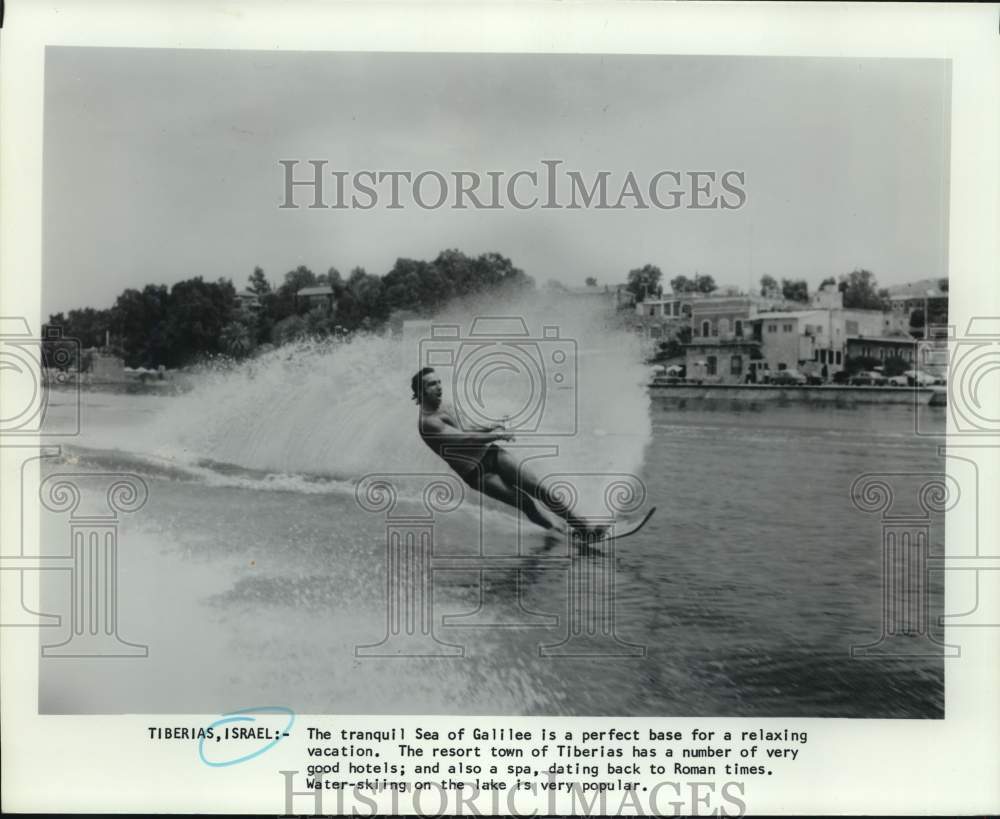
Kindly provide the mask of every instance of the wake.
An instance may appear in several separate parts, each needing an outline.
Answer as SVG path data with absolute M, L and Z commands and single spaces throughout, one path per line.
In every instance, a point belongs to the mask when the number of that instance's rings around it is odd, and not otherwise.
M 147 424 L 115 434 L 114 449 L 144 464 L 215 485 L 302 492 L 348 492 L 365 475 L 451 474 L 449 468 L 426 447 L 417 434 L 417 410 L 410 396 L 409 379 L 421 365 L 421 336 L 427 336 L 430 322 L 410 324 L 402 338 L 376 335 L 356 336 L 348 342 L 310 341 L 284 346 L 236 366 L 208 369 L 196 375 L 194 390 L 173 399 Z M 433 319 L 435 323 L 451 323 L 466 336 L 476 316 L 515 316 L 523 320 L 544 354 L 549 352 L 541 336 L 542 326 L 557 326 L 562 349 L 576 359 L 562 366 L 575 365 L 575 385 L 548 393 L 544 421 L 526 435 L 518 434 L 517 443 L 551 453 L 534 461 L 535 473 L 640 473 L 651 431 L 645 377 L 635 338 L 610 326 L 605 306 L 565 296 L 545 299 L 538 295 L 529 303 L 458 304 Z M 455 390 L 457 365 L 437 367 L 451 402 L 478 400 L 497 415 L 515 415 L 524 391 L 523 378 L 508 366 L 487 367 L 473 397 Z

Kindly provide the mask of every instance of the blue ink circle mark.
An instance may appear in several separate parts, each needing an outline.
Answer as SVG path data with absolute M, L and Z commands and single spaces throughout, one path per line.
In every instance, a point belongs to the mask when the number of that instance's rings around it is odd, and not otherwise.
M 264 753 L 278 743 L 282 737 L 289 733 L 295 721 L 295 714 L 290 708 L 279 706 L 260 706 L 242 709 L 225 714 L 207 727 L 212 728 L 235 722 L 256 722 L 256 717 L 240 715 L 266 713 L 285 714 L 289 717 L 288 722 L 277 737 L 255 751 L 232 760 L 219 762 L 211 761 L 206 758 L 204 752 L 205 736 L 199 739 L 198 750 L 200 758 L 204 764 L 214 767 L 226 767 L 248 761 Z

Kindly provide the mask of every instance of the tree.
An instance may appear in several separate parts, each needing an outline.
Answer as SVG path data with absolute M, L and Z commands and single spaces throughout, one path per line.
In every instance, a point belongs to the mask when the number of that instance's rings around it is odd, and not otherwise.
M 776 298 L 779 292 L 779 288 L 777 280 L 768 274 L 764 274 L 760 280 L 760 295 L 766 298 Z
M 477 290 L 492 289 L 498 288 L 514 292 L 532 289 L 535 285 L 534 279 L 527 275 L 520 269 L 513 265 L 512 261 L 498 253 L 492 252 L 480 255 L 475 261 L 473 266 L 478 282 Z
M 282 287 L 295 291 L 306 287 L 317 286 L 320 284 L 319 277 L 304 265 L 300 265 L 295 269 L 287 272 Z
M 443 250 L 433 262 L 400 258 L 384 277 L 369 274 L 362 268 L 354 268 L 346 282 L 334 266 L 318 277 L 306 265 L 287 272 L 281 285 L 274 290 L 260 266 L 248 278 L 248 288 L 260 298 L 261 309 L 243 312 L 238 308 L 233 282 L 224 278 L 208 283 L 200 277 L 179 282 L 169 289 L 164 285 L 147 285 L 141 290 L 130 288 L 122 292 L 110 310 L 81 309 L 52 315 L 45 329 L 60 328 L 63 338 L 76 339 L 84 346 L 103 346 L 109 330 L 129 366 L 183 366 L 200 356 L 223 352 L 238 358 L 250 354 L 257 346 L 271 342 L 279 344 L 308 335 L 329 335 L 339 325 L 347 329 L 378 330 L 393 317 L 407 314 L 423 316 L 443 306 L 451 298 L 487 291 L 533 289 L 535 281 L 500 253 L 491 252 L 472 258 L 457 250 Z M 332 289 L 337 313 L 321 309 L 310 311 L 310 304 L 295 297 L 302 288 L 326 285 Z M 66 359 L 77 343 L 55 338 L 41 346 L 47 367 L 74 364 Z
M 257 345 L 254 329 L 249 322 L 242 318 L 237 318 L 222 328 L 220 340 L 223 351 L 234 358 L 240 359 L 249 355 Z
M 791 280 L 783 278 L 781 282 L 781 290 L 783 298 L 790 301 L 803 302 L 808 302 L 809 298 L 808 289 L 808 283 L 804 280 Z
M 293 314 L 280 320 L 274 325 L 271 337 L 272 343 L 278 346 L 304 338 L 307 334 L 306 324 L 305 319 L 298 315 Z
M 922 330 L 924 327 L 926 322 L 924 312 L 922 309 L 916 309 L 911 312 L 909 319 L 909 326 L 911 330 Z
M 42 347 L 43 359 L 46 366 L 58 365 L 63 368 L 80 366 L 81 370 L 86 370 L 85 361 L 77 361 L 77 351 L 95 347 L 100 348 L 105 347 L 108 334 L 113 328 L 111 309 L 99 310 L 88 308 L 70 310 L 67 314 L 59 313 L 50 315 L 47 323 L 43 325 L 43 342 Z M 54 333 L 50 341 L 48 333 Z
M 199 277 L 175 283 L 171 289 L 164 331 L 166 342 L 160 363 L 173 367 L 186 364 L 203 354 L 216 354 L 222 352 L 221 334 L 223 329 L 234 316 L 235 289 L 230 281 L 208 283 Z
M 296 295 L 300 289 L 321 285 L 320 278 L 307 267 L 301 265 L 295 269 L 285 273 L 284 280 L 274 293 L 273 297 L 265 301 L 266 314 L 272 321 L 277 322 L 297 312 L 306 313 L 309 306 L 296 300 Z
M 669 282 L 674 293 L 689 293 L 693 292 L 710 293 L 718 289 L 712 276 L 706 275 L 696 274 L 693 280 L 684 275 L 678 275 Z
M 694 289 L 698 292 L 708 294 L 717 290 L 717 286 L 712 276 L 699 274 L 695 276 L 694 285 Z
M 330 315 L 324 307 L 318 306 L 311 309 L 304 317 L 306 334 L 311 337 L 318 338 L 322 338 L 332 334 L 335 323 L 332 315 Z
M 248 279 L 248 289 L 260 297 L 262 297 L 272 292 L 271 286 L 261 267 L 257 266 Z
M 335 267 L 331 266 L 328 270 L 326 274 L 318 277 L 318 283 L 331 286 L 335 292 L 340 288 L 344 286 L 344 282 L 340 273 Z
M 443 302 L 452 295 L 447 286 L 447 282 L 437 276 L 429 262 L 398 257 L 393 267 L 383 278 L 383 284 L 386 302 L 391 310 L 412 310 L 420 314 L 426 309 Z
M 142 291 L 130 288 L 120 294 L 111 310 L 112 331 L 117 335 L 126 365 L 133 367 L 141 366 L 155 367 L 164 362 L 167 345 L 166 326 L 170 308 L 170 295 L 166 285 L 147 284 Z
M 352 270 L 346 289 L 354 299 L 359 307 L 363 322 L 366 318 L 377 323 L 383 323 L 388 317 L 390 312 L 384 300 L 382 279 L 376 275 L 368 274 L 362 267 L 357 267 Z
M 857 269 L 845 276 L 841 276 L 838 287 L 843 294 L 843 307 L 850 309 L 860 309 L 881 310 L 888 309 L 888 304 L 886 298 L 880 294 L 874 274 L 870 271 L 863 269 Z
M 596 287 L 598 284 L 596 277 L 590 276 L 591 277 L 586 277 L 585 282 L 586 287 Z
M 632 269 L 628 274 L 626 289 L 634 295 L 637 301 L 643 300 L 656 291 L 662 276 L 661 270 L 655 265 L 647 264 L 640 268 Z
M 678 294 L 691 292 L 695 289 L 693 280 L 684 275 L 679 275 L 670 280 L 670 284 L 672 292 Z
M 819 289 L 821 289 L 827 285 L 836 285 L 836 280 L 833 276 L 825 278 L 821 281 L 819 285 Z

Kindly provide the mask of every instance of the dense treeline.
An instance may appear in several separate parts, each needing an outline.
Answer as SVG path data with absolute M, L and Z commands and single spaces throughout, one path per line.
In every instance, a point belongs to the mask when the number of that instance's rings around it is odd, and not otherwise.
M 258 297 L 255 305 L 241 303 L 231 279 L 208 282 L 199 277 L 178 282 L 172 286 L 150 284 L 141 289 L 126 289 L 109 309 L 84 308 L 51 315 L 43 331 L 46 338 L 57 330 L 65 339 L 75 339 L 81 348 L 106 347 L 123 357 L 127 366 L 178 367 L 218 353 L 243 358 L 264 344 L 278 345 L 305 336 L 326 336 L 359 330 L 380 331 L 394 315 L 427 316 L 454 298 L 490 291 L 532 288 L 535 282 L 500 253 L 487 253 L 474 258 L 455 250 L 444 250 L 431 262 L 400 258 L 384 277 L 370 274 L 358 266 L 345 278 L 334 267 L 319 275 L 303 265 L 286 273 L 282 282 L 275 288 L 259 266 L 250 274 L 246 288 Z M 311 287 L 330 287 L 330 298 L 309 299 L 296 297 L 300 290 Z M 60 346 L 71 351 L 77 345 L 53 340 L 44 343 L 46 360 L 52 363 Z

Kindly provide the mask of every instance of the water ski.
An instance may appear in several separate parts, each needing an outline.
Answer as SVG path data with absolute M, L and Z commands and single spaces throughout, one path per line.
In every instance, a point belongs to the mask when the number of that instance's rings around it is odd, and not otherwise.
M 621 521 L 598 535 L 592 535 L 583 530 L 573 530 L 573 536 L 574 540 L 592 545 L 613 540 L 617 541 L 635 534 L 644 527 L 656 511 L 656 507 L 652 507 L 638 522 Z

